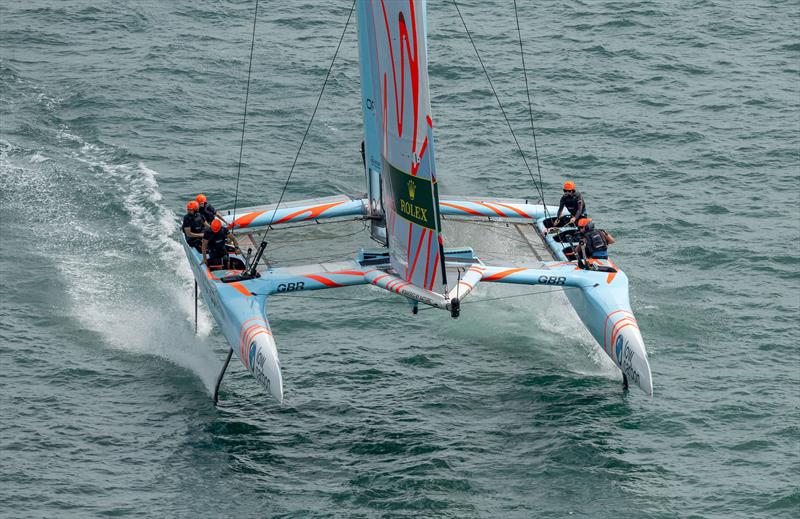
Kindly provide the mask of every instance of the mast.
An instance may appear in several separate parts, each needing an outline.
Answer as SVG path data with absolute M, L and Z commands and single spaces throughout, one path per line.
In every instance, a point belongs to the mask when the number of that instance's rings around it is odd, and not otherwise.
M 434 157 L 433 127 L 428 80 L 426 2 L 422 0 L 358 0 L 360 58 L 365 139 L 365 156 L 371 211 L 379 212 L 384 219 L 391 264 L 398 276 L 417 287 L 441 293 L 445 291 L 445 274 Z
M 385 215 L 381 197 L 381 178 L 380 128 L 376 111 L 376 99 L 380 99 L 378 86 L 377 49 L 375 33 L 372 23 L 373 4 L 369 1 L 357 0 L 357 11 L 362 110 L 363 116 L 364 140 L 362 144 L 367 191 L 368 207 L 368 214 L 371 218 L 371 237 L 386 247 L 387 243 Z

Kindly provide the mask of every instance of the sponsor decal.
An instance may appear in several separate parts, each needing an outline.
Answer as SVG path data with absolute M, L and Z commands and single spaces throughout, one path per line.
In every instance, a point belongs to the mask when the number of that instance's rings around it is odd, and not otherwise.
M 264 367 L 266 357 L 260 349 L 256 352 L 256 344 L 251 342 L 250 357 L 250 365 L 253 373 L 257 381 L 265 387 L 269 392 L 270 388 L 271 382 L 265 372 Z
M 393 196 L 395 203 L 395 209 L 400 216 L 409 221 L 432 230 L 437 230 L 434 207 L 434 195 L 430 180 L 410 175 L 396 168 L 384 160 L 385 165 L 383 171 L 388 172 Z
M 543 275 L 538 278 L 538 284 L 557 285 L 565 285 L 566 278 L 562 276 L 552 276 L 548 277 Z
M 623 345 L 624 340 L 622 335 L 619 335 L 616 340 L 615 348 L 616 358 L 619 362 L 621 362 L 621 358 Z
M 253 341 L 250 345 L 248 357 L 249 360 L 248 365 L 252 368 L 254 365 L 254 363 L 256 355 L 256 350 L 257 350 L 255 341 L 254 343 Z
M 622 335 L 619 335 L 615 343 L 615 350 L 619 364 L 621 369 L 634 384 L 639 385 L 641 377 L 638 371 L 633 366 L 632 361 L 635 355 L 634 351 L 624 339 Z
M 436 304 L 433 299 L 417 292 L 417 291 L 410 287 L 404 287 L 399 290 L 399 294 L 429 305 L 434 307 Z
M 304 282 L 292 282 L 288 283 L 282 283 L 277 286 L 277 292 L 291 292 L 305 289 L 304 288 Z
M 380 173 L 382 164 L 381 162 L 373 157 L 370 157 L 369 161 L 371 169 L 376 172 Z

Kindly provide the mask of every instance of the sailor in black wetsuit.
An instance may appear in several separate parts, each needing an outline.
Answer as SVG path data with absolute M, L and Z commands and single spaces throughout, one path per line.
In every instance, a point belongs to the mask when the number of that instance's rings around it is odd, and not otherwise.
M 194 200 L 187 203 L 187 212 L 183 218 L 182 229 L 185 235 L 187 243 L 200 252 L 201 241 L 203 237 L 203 232 L 205 225 L 204 219 L 199 212 L 199 204 Z
M 228 223 L 218 214 L 213 206 L 207 202 L 207 198 L 204 194 L 200 194 L 196 196 L 196 200 L 199 205 L 199 212 L 203 217 L 208 226 L 213 222 L 215 218 L 220 218 L 224 223 Z
M 581 218 L 578 222 L 578 226 L 580 230 L 580 241 L 578 247 L 578 264 L 583 268 L 589 268 L 589 263 L 585 261 L 581 264 L 581 260 L 596 259 L 608 259 L 608 246 L 616 242 L 611 234 L 604 230 L 595 228 L 594 224 L 590 218 Z
M 545 228 L 556 227 L 561 227 L 573 223 L 578 219 L 587 217 L 585 203 L 581 193 L 576 190 L 575 182 L 570 181 L 564 182 L 563 190 L 564 194 L 561 197 L 557 217 L 545 219 L 543 223 Z M 569 213 L 569 219 L 566 215 L 561 216 L 565 208 Z
M 239 248 L 238 243 L 233 235 L 229 231 L 227 227 L 223 227 L 220 220 L 215 219 L 205 231 L 203 235 L 202 244 L 203 263 L 209 266 L 209 268 L 220 267 L 225 267 L 228 262 L 228 254 L 226 245 L 229 238 L 239 253 Z

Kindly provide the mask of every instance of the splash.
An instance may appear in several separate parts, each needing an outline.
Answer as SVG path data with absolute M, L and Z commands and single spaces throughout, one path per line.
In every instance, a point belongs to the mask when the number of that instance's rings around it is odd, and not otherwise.
M 465 301 L 461 320 L 444 324 L 449 334 L 461 335 L 468 339 L 499 343 L 519 343 L 521 338 L 528 347 L 540 350 L 542 354 L 556 353 L 556 361 L 564 370 L 583 375 L 616 379 L 621 377 L 619 370 L 610 358 L 605 354 L 585 327 L 562 291 L 539 287 L 527 287 L 481 283 Z M 470 223 L 449 221 L 446 230 L 450 245 L 470 244 L 478 256 L 487 262 L 520 266 L 540 263 L 531 253 L 524 238 L 515 230 L 502 224 Z
M 198 318 L 198 336 L 193 333 L 194 319 L 193 279 L 177 237 L 178 230 L 177 217 L 164 203 L 157 183 L 157 172 L 138 161 L 125 161 L 125 153 L 86 142 L 63 127 L 55 132 L 56 148 L 65 154 L 58 156 L 51 149 L 45 157 L 43 150 L 26 150 L 7 141 L 0 142 L 0 178 L 8 188 L 3 198 L 29 230 L 34 251 L 52 261 L 63 278 L 71 303 L 68 310 L 83 326 L 100 334 L 111 347 L 138 353 L 157 355 L 194 372 L 211 392 L 220 362 L 213 350 L 209 336 L 212 326 L 209 314 L 201 305 Z

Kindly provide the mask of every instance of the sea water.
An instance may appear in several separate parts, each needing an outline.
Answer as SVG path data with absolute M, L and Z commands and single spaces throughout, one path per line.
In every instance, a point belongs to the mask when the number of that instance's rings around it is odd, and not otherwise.
M 271 401 L 238 363 L 231 363 L 217 408 L 210 395 L 228 345 L 202 306 L 195 335 L 192 278 L 177 237 L 184 204 L 201 191 L 218 207 L 233 206 L 254 6 L 250 1 L 122 3 L 30 0 L 0 6 L 0 403 L 0 517 L 51 517 L 797 517 L 800 513 L 800 280 L 797 257 L 800 192 L 800 15 L 794 1 L 572 2 L 517 1 L 546 201 L 556 204 L 563 180 L 576 181 L 598 226 L 614 234 L 613 258 L 630 276 L 632 303 L 650 355 L 655 396 L 622 391 L 619 372 L 596 346 L 562 295 L 555 293 L 464 305 L 458 322 L 439 311 L 420 312 L 368 287 L 318 293 L 319 298 L 275 297 L 269 311 L 281 358 L 286 392 L 283 406 Z M 346 0 L 260 2 L 238 206 L 277 202 L 351 7 Z M 451 1 L 432 0 L 428 2 L 430 79 L 438 172 L 442 194 L 536 198 L 535 189 Z M 355 24 L 351 22 L 287 191 L 286 200 L 362 192 L 360 91 Z M 512 1 L 461 0 L 460 8 L 534 174 L 538 176 Z M 289 248 L 300 264 L 330 258 L 310 240 L 298 239 Z M 349 254 L 372 244 L 363 233 L 338 239 Z M 513 294 L 495 286 L 478 288 L 474 301 Z M 490 247 L 492 237 L 475 233 L 475 250 Z

